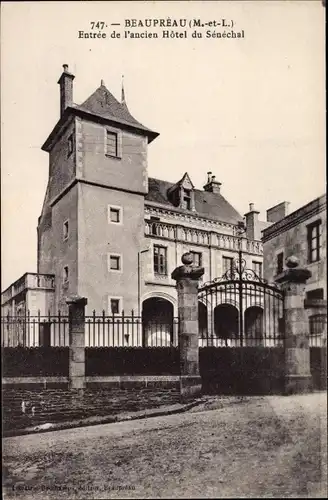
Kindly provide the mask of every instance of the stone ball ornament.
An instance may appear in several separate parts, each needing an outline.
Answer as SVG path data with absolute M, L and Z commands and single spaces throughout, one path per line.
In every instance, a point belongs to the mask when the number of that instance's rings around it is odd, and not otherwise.
M 292 255 L 293 256 L 287 257 L 285 263 L 286 261 L 286 266 L 291 269 L 294 268 L 298 267 L 300 262 L 298 258 L 296 256 Z
M 187 252 L 182 255 L 181 260 L 184 265 L 192 265 L 193 263 L 193 258 L 191 253 L 189 252 Z
M 172 279 L 179 281 L 183 278 L 186 278 L 194 280 L 198 280 L 204 273 L 204 269 L 205 268 L 193 265 L 193 255 L 189 252 L 187 252 L 182 255 L 181 260 L 183 265 L 179 266 L 173 271 L 171 275 Z
M 311 271 L 305 267 L 301 267 L 299 259 L 293 255 L 285 259 L 287 271 L 285 271 L 275 280 L 279 283 L 291 284 L 292 283 L 305 284 L 306 282 L 312 275 Z

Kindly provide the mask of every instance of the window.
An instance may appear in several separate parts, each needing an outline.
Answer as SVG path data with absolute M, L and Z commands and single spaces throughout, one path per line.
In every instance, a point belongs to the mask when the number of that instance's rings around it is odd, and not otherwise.
M 162 246 L 154 245 L 154 270 L 155 274 L 166 275 L 167 275 L 167 248 Z
M 118 137 L 117 133 L 107 130 L 106 133 L 106 154 L 108 155 L 117 157 L 118 155 Z
M 159 225 L 158 227 L 157 222 L 160 222 L 160 218 L 158 217 L 150 217 L 151 226 L 150 233 L 155 236 L 158 235 L 159 235 L 160 231 L 159 230 Z
M 110 211 L 110 218 L 111 222 L 118 223 L 120 222 L 120 211 L 117 209 L 111 208 Z
M 283 252 L 279 252 L 281 253 L 277 254 L 276 261 L 276 274 L 281 274 L 283 271 L 283 260 L 284 256 Z
M 117 206 L 109 206 L 108 209 L 108 219 L 109 223 L 120 224 L 122 223 L 122 208 Z
M 307 228 L 308 256 L 309 263 L 316 262 L 320 260 L 320 248 L 321 224 L 321 220 L 319 220 L 309 225 Z
M 223 274 L 229 272 L 233 273 L 233 258 L 229 257 L 224 257 L 222 258 L 223 270 Z
M 182 195 L 181 209 L 182 208 L 188 210 L 192 209 L 191 208 L 191 194 L 190 190 L 183 190 Z
M 323 300 L 324 298 L 324 292 L 322 288 L 318 289 L 316 289 L 306 292 L 306 299 L 309 300 Z
M 64 266 L 63 271 L 63 282 L 66 283 L 69 281 L 69 270 L 68 266 Z
M 63 227 L 63 239 L 66 240 L 68 239 L 69 235 L 69 222 L 68 220 L 64 222 Z
M 196 266 L 201 267 L 202 265 L 202 253 L 200 252 L 190 251 L 189 253 L 192 255 L 193 259 L 193 264 Z
M 67 157 L 71 156 L 74 150 L 74 134 L 72 133 L 68 138 L 68 148 Z
M 262 277 L 262 263 L 257 261 L 252 261 L 252 267 L 255 274 L 260 278 Z
M 120 271 L 121 269 L 121 256 L 116 254 L 110 254 L 109 257 L 109 270 L 114 271 Z
M 327 321 L 327 319 L 326 315 L 321 314 L 317 314 L 309 317 L 309 325 L 310 335 L 315 336 L 313 335 L 318 335 L 322 334 L 325 330 Z
M 119 314 L 120 312 L 120 299 L 118 298 L 112 298 L 111 296 L 110 301 L 110 313 L 113 314 Z

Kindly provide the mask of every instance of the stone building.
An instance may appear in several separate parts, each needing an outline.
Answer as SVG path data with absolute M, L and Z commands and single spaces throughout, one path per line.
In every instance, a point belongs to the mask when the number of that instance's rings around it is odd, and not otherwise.
M 288 214 L 288 205 L 285 201 L 268 211 L 268 216 L 273 223 L 262 232 L 264 267 L 264 278 L 271 281 L 284 271 L 287 257 L 296 256 L 301 266 L 311 271 L 311 275 L 306 284 L 306 298 L 305 303 L 309 324 L 308 324 L 312 345 L 321 345 L 322 336 L 326 335 L 326 317 L 327 286 L 326 277 L 327 272 L 326 259 L 326 198 L 324 194 L 292 213 Z
M 187 172 L 175 183 L 147 177 L 147 147 L 159 134 L 143 125 L 132 116 L 127 106 L 123 89 L 121 103 L 112 95 L 102 81 L 100 87 L 80 105 L 73 103 L 73 76 L 64 64 L 64 70 L 58 82 L 60 87 L 60 117 L 41 149 L 49 153 L 49 176 L 42 210 L 38 222 L 38 274 L 26 274 L 1 294 L 4 313 L 17 313 L 25 308 L 35 315 L 39 308 L 44 315 L 49 307 L 54 315 L 58 309 L 65 313 L 67 296 L 75 295 L 88 298 L 87 315 L 94 310 L 108 314 L 129 314 L 131 310 L 147 319 L 170 323 L 177 314 L 177 293 L 170 273 L 180 263 L 183 252 L 192 252 L 195 262 L 205 268 L 204 282 L 210 281 L 232 268 L 234 260 L 241 249 L 248 267 L 254 270 L 258 276 L 262 275 L 262 253 L 261 230 L 269 224 L 260 221 L 252 203 L 244 219 L 225 198 L 221 192 L 221 184 L 210 171 L 203 189 L 196 189 Z M 246 232 L 239 231 L 246 221 Z

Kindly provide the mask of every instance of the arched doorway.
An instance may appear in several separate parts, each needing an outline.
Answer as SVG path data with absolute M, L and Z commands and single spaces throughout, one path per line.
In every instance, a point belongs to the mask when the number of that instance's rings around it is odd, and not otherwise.
M 219 339 L 219 342 L 216 341 L 216 345 L 235 346 L 239 345 L 239 341 L 238 336 L 239 328 L 238 311 L 236 307 L 230 304 L 221 304 L 215 307 L 214 312 L 214 329 L 216 337 Z
M 142 308 L 142 317 L 143 331 L 142 344 L 144 347 L 151 346 L 157 347 L 164 346 L 169 346 L 173 344 L 173 317 L 174 311 L 173 304 L 164 298 L 157 297 L 153 297 L 143 301 Z
M 252 306 L 247 308 L 245 312 L 245 346 L 252 346 L 263 345 L 263 309 L 258 306 Z
M 201 338 L 206 338 L 208 335 L 208 321 L 207 308 L 203 303 L 199 301 L 198 304 L 198 316 L 199 336 Z

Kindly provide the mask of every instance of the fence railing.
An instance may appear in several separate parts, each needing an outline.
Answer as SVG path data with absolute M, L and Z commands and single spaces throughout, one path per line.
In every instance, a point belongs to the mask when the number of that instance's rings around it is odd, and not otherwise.
M 59 311 L 57 315 L 53 315 L 49 313 L 46 316 L 39 313 L 32 316 L 28 310 L 24 315 L 12 315 L 8 314 L 1 317 L 1 341 L 3 347 L 16 347 L 20 346 L 27 347 L 61 347 L 69 345 L 69 320 L 68 316 L 64 315 Z
M 94 311 L 92 315 L 86 316 L 85 323 L 86 347 L 161 347 L 178 346 L 178 318 L 169 319 L 165 321 L 160 319 L 156 321 L 144 319 L 140 316 L 134 315 L 133 310 L 129 316 L 123 313 L 121 315 L 113 314 L 109 316 L 104 311 L 99 315 Z
M 132 310 L 130 316 L 123 313 L 119 315 L 115 314 L 107 315 L 104 310 L 100 315 L 95 311 L 90 315 L 85 317 L 85 347 L 178 347 L 178 318 L 151 320 L 146 320 L 139 316 L 135 315 Z M 53 315 L 42 316 L 41 314 L 31 315 L 28 310 L 25 315 L 6 315 L 1 318 L 1 338 L 3 347 L 53 347 L 69 345 L 69 317 L 61 314 Z
M 91 315 L 85 317 L 85 347 L 178 347 L 179 320 L 175 317 L 170 319 L 147 320 L 133 313 L 119 315 L 115 314 L 107 315 L 104 310 L 100 315 L 94 311 Z M 1 317 L 1 339 L 2 347 L 60 347 L 69 346 L 69 317 L 60 313 L 56 315 L 49 314 L 44 317 L 40 314 L 32 315 L 28 312 L 24 315 L 7 315 Z M 238 332 L 238 326 L 232 332 L 225 328 L 221 329 L 220 325 L 216 326 L 216 321 L 211 325 L 207 317 L 200 318 L 199 325 L 199 347 L 238 347 L 242 345 L 246 347 L 283 347 L 284 341 L 283 326 L 278 323 L 277 328 L 268 328 L 266 318 L 258 316 L 250 323 L 246 322 L 242 344 Z M 315 323 L 310 319 L 309 347 L 323 347 L 327 346 L 326 318 L 315 318 Z

